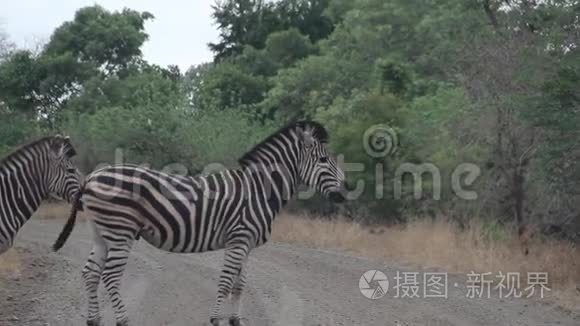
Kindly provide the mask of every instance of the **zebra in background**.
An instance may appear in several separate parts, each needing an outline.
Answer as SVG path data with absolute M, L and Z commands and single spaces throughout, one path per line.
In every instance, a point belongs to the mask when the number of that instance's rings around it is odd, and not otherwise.
M 71 162 L 71 158 L 75 155 L 75 151 L 68 137 L 57 136 L 40 139 L 18 149 L 0 161 L 0 255 L 12 247 L 16 235 L 19 230 L 40 206 L 42 200 L 47 199 L 51 194 L 73 203 L 80 189 L 80 175 Z
M 126 309 L 120 296 L 121 280 L 133 242 L 140 237 L 159 249 L 177 253 L 192 253 L 225 249 L 225 260 L 218 284 L 217 298 L 210 314 L 210 323 L 218 326 L 222 320 L 221 307 L 225 299 L 231 295 L 234 311 L 228 319 L 230 325 L 242 325 L 240 316 L 242 291 L 246 282 L 246 264 L 251 250 L 267 242 L 270 238 L 274 217 L 295 192 L 299 183 L 303 182 L 334 201 L 344 201 L 346 190 L 344 173 L 326 149 L 327 133 L 323 126 L 314 122 L 301 121 L 285 127 L 256 146 L 239 160 L 240 168 L 227 170 L 206 176 L 187 177 L 168 174 L 146 168 L 126 165 L 109 167 L 96 171 L 87 177 L 87 181 L 66 225 L 54 246 L 54 250 L 61 248 L 72 231 L 77 210 L 81 209 L 88 213 L 95 230 L 95 243 L 82 273 L 89 299 L 88 305 L 87 326 L 101 325 L 97 292 L 101 277 L 112 302 L 118 326 L 129 325 Z

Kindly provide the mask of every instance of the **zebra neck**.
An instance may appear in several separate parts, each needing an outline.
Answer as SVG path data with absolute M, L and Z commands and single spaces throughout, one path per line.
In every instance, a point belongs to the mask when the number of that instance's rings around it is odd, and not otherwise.
M 14 162 L 7 162 L 0 167 L 0 208 L 0 242 L 11 243 L 15 235 L 18 231 L 39 207 L 42 200 L 46 198 L 48 193 L 45 186 L 45 179 L 41 177 L 40 168 L 36 165 L 41 164 L 38 160 L 34 163 L 26 160 L 16 163 Z
M 256 200 L 252 202 L 256 209 L 263 211 L 263 215 L 273 219 L 281 209 L 292 197 L 296 191 L 298 176 L 294 169 L 288 167 L 282 164 L 278 164 L 274 167 L 269 164 L 252 164 L 244 170 L 250 181 L 249 191 Z

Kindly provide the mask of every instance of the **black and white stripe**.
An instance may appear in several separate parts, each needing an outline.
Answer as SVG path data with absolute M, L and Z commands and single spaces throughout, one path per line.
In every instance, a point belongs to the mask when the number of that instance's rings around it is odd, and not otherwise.
M 12 246 L 17 232 L 39 207 L 42 201 L 52 194 L 72 202 L 79 190 L 80 186 L 79 182 L 80 176 L 77 170 L 72 164 L 70 160 L 75 153 L 69 139 L 61 136 L 43 138 L 20 148 L 0 161 L 0 255 Z
M 344 173 L 326 150 L 327 133 L 320 124 L 312 122 L 299 122 L 290 125 L 269 137 L 240 159 L 240 168 L 227 170 L 206 176 L 189 177 L 167 174 L 146 168 L 134 166 L 113 166 L 96 171 L 89 176 L 82 192 L 82 199 L 75 207 L 67 224 L 55 246 L 55 251 L 61 247 L 72 230 L 77 209 L 82 209 L 90 215 L 95 231 L 96 241 L 87 263 L 83 270 L 83 277 L 89 297 L 88 325 L 101 325 L 97 292 L 99 282 L 102 277 L 116 313 L 117 325 L 128 325 L 128 318 L 120 293 L 121 279 L 134 240 L 142 237 L 149 243 L 163 250 L 179 253 L 201 252 L 220 249 L 226 249 L 225 261 L 220 277 L 215 305 L 210 315 L 210 321 L 214 326 L 219 324 L 222 303 L 230 294 L 234 305 L 234 311 L 229 320 L 230 325 L 240 325 L 240 303 L 245 281 L 245 267 L 249 252 L 269 240 L 274 217 L 295 192 L 298 184 L 302 182 L 317 189 L 322 194 L 334 200 L 344 200 Z

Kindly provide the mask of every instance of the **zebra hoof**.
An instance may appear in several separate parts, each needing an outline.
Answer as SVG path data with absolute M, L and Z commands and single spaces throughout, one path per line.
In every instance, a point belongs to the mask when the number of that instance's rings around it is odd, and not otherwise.
M 128 319 L 124 319 L 126 320 L 118 321 L 116 322 L 116 326 L 129 326 L 129 322 Z
M 243 319 L 238 316 L 235 317 L 233 316 L 229 318 L 229 325 L 232 326 L 242 326 L 247 325 L 247 324 L 244 319 Z
M 210 318 L 210 324 L 213 326 L 220 326 L 220 319 L 218 318 Z
M 87 320 L 87 326 L 102 326 L 101 321 L 101 319 L 99 318 L 91 320 Z
M 243 323 L 239 323 L 239 320 L 237 324 L 232 324 L 232 319 L 233 317 L 229 319 L 224 317 L 220 318 L 214 317 L 215 318 L 210 318 L 210 325 L 213 326 L 219 326 L 238 325 L 244 325 Z

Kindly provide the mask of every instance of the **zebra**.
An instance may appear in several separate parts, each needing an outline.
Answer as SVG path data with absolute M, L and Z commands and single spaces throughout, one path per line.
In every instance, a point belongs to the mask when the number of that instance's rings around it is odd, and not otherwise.
M 194 253 L 225 249 L 225 258 L 219 279 L 216 299 L 209 317 L 210 324 L 214 326 L 224 322 L 234 325 L 243 325 L 241 314 L 241 299 L 246 280 L 246 267 L 250 250 L 266 243 L 270 239 L 273 219 L 296 191 L 299 184 L 305 183 L 333 201 L 342 202 L 346 199 L 347 190 L 344 172 L 326 148 L 328 133 L 321 124 L 311 121 L 298 121 L 288 125 L 258 144 L 240 159 L 238 168 L 228 169 L 204 176 L 192 177 L 168 174 L 141 166 L 123 165 L 106 167 L 89 174 L 77 204 L 73 206 L 69 219 L 53 248 L 56 252 L 62 247 L 73 229 L 78 209 L 86 212 L 95 234 L 95 242 L 82 273 L 88 297 L 87 326 L 102 325 L 97 294 L 99 283 L 102 278 L 115 312 L 116 326 L 126 326 L 130 323 L 120 294 L 121 280 L 134 241 L 141 237 L 156 248 L 175 253 Z M 222 305 L 226 298 L 231 298 L 234 312 L 228 317 L 222 316 Z
M 0 255 L 12 247 L 17 233 L 39 207 L 42 201 L 52 195 L 73 203 L 80 190 L 80 173 L 71 162 L 71 159 L 76 153 L 68 137 L 57 135 L 40 139 L 19 148 L 0 161 Z

